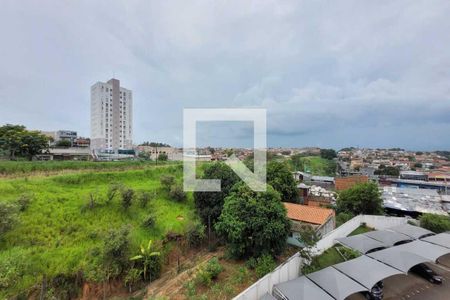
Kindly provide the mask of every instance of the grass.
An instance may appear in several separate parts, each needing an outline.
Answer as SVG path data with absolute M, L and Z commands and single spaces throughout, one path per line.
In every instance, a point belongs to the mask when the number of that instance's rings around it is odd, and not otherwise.
M 314 175 L 323 176 L 335 176 L 336 165 L 335 161 L 322 158 L 319 156 L 308 156 L 300 158 L 300 166 L 302 167 L 297 166 L 297 169 L 299 168 L 299 171 L 304 171 L 310 173 Z M 293 164 L 294 170 L 296 168 Z
M 158 168 L 148 168 L 141 170 L 114 171 L 97 173 L 92 171 L 74 174 L 47 177 L 37 176 L 31 178 L 7 179 L 0 180 L 0 201 L 15 202 L 23 194 L 30 195 L 32 200 L 30 205 L 24 212 L 20 212 L 18 223 L 0 239 L 0 287 L 2 283 L 1 279 L 14 279 L 15 283 L 0 289 L 0 299 L 13 296 L 38 284 L 44 273 L 50 278 L 59 274 L 72 275 L 82 271 L 85 275 L 97 268 L 93 253 L 102 245 L 104 236 L 108 230 L 126 225 L 130 226 L 130 248 L 137 252 L 140 244 L 150 239 L 159 240 L 168 232 L 182 232 L 187 223 L 195 219 L 192 195 L 188 195 L 187 203 L 178 203 L 169 199 L 167 193 L 161 189 L 159 179 L 162 174 L 172 174 L 181 182 L 182 170 L 181 165 L 172 165 Z M 96 194 L 103 203 L 109 184 L 119 182 L 139 192 L 146 191 L 157 195 L 144 210 L 135 202 L 126 212 L 122 207 L 119 198 L 115 199 L 108 205 L 104 204 L 90 209 L 82 209 L 87 205 L 90 193 Z M 141 226 L 142 220 L 151 212 L 156 213 L 156 226 L 151 229 L 146 229 Z M 98 163 L 81 162 L 57 162 L 49 167 L 64 168 L 78 164 L 86 166 L 91 166 Z M 39 163 L 21 164 L 21 166 L 47 168 Z
M 68 170 L 103 170 L 108 171 L 134 169 L 140 169 L 155 165 L 155 162 L 151 161 L 127 161 L 105 162 L 81 161 L 4 161 L 0 160 L 0 175 L 5 176 L 17 175 L 16 176 L 28 175 L 31 173 L 51 173 Z M 170 164 L 170 162 L 159 162 L 159 164 Z
M 372 231 L 375 229 L 365 226 L 367 225 L 361 225 L 348 235 L 351 236 L 356 235 Z

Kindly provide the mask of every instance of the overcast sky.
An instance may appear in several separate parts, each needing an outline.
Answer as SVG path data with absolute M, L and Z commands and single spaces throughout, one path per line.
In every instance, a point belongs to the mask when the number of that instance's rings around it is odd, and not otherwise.
M 394 1 L 205 1 L 91 1 L 32 1 L 2 0 L 0 12 L 0 123 L 21 123 L 32 129 L 53 130 L 64 129 L 77 130 L 81 136 L 90 136 L 90 86 L 98 81 L 106 81 L 114 76 L 121 81 L 121 85 L 132 90 L 134 99 L 134 142 L 159 141 L 182 146 L 182 108 L 266 108 L 268 115 L 268 142 L 270 146 L 315 146 L 339 148 L 345 146 L 386 147 L 404 147 L 410 149 L 450 149 L 450 1 Z M 252 144 L 251 124 L 204 124 L 200 125 L 199 143 L 220 146 L 247 146 Z

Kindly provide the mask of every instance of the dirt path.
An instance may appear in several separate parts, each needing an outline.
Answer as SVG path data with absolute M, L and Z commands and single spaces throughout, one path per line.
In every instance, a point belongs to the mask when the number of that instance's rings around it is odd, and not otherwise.
M 208 252 L 204 250 L 184 258 L 181 264 L 181 268 L 183 271 L 177 274 L 177 265 L 175 261 L 165 273 L 157 280 L 150 284 L 147 288 L 147 293 L 145 299 L 150 299 L 160 297 L 164 297 L 170 299 L 186 299 L 185 295 L 183 295 L 181 291 L 186 283 L 194 277 L 198 269 L 202 264 L 215 256 L 220 256 L 224 252 L 220 250 L 216 252 Z

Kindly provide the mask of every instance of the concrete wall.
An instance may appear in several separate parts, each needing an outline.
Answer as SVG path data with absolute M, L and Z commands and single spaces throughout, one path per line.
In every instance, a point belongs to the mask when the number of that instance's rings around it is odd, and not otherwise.
M 285 262 L 279 266 L 272 272 L 263 277 L 251 286 L 234 298 L 234 300 L 259 300 L 266 292 L 271 294 L 273 286 L 279 283 L 291 280 L 299 277 L 302 264 L 302 259 L 297 252 Z M 349 234 L 363 223 L 370 227 L 380 230 L 398 225 L 407 223 L 407 219 L 399 217 L 391 217 L 367 215 L 359 215 L 350 220 L 326 235 L 316 244 L 315 251 L 318 255 L 335 244 L 335 239 L 338 238 L 347 236 Z

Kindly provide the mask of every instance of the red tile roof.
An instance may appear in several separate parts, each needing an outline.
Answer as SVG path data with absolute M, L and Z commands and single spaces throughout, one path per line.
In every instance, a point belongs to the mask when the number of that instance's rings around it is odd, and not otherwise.
M 287 216 L 289 219 L 308 223 L 321 225 L 325 223 L 330 216 L 334 215 L 334 210 L 325 208 L 310 206 L 303 205 L 291 203 L 283 202 L 284 205 L 287 211 Z

